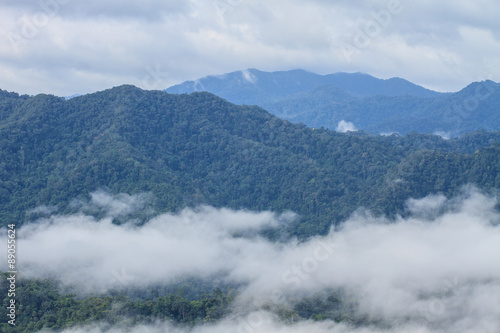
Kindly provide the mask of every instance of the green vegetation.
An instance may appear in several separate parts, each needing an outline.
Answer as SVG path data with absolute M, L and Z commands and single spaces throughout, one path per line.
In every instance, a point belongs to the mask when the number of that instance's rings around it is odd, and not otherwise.
M 476 184 L 485 191 L 499 188 L 499 133 L 476 132 L 454 140 L 445 140 L 437 136 L 414 134 L 403 136 L 372 136 L 361 133 L 342 134 L 321 128 L 313 129 L 276 118 L 258 107 L 236 106 L 208 93 L 194 93 L 190 95 L 171 95 L 157 91 L 143 91 L 132 86 L 122 86 L 101 92 L 67 100 L 49 95 L 30 97 L 2 92 L 0 136 L 0 217 L 2 226 L 15 222 L 19 224 L 39 216 L 28 212 L 39 205 L 56 206 L 59 213 L 75 212 L 72 200 L 86 197 L 95 190 L 104 188 L 113 193 L 152 192 L 152 207 L 159 213 L 202 204 L 239 209 L 283 211 L 292 210 L 301 216 L 296 223 L 281 231 L 302 238 L 327 231 L 331 226 L 344 220 L 356 209 L 363 206 L 379 214 L 405 214 L 404 202 L 410 197 L 421 197 L 431 193 L 457 194 L 463 185 Z
M 72 204 L 74 199 L 84 199 L 95 190 L 106 189 L 112 193 L 151 193 L 150 206 L 158 213 L 204 204 L 228 208 L 297 212 L 300 217 L 295 223 L 268 235 L 272 237 L 296 236 L 305 239 L 313 235 L 326 233 L 332 225 L 340 223 L 361 206 L 370 209 L 376 214 L 406 214 L 405 201 L 411 197 L 419 198 L 432 193 L 456 195 L 465 184 L 474 184 L 485 191 L 496 191 L 500 186 L 500 133 L 474 132 L 453 140 L 445 140 L 437 136 L 412 133 L 405 136 L 372 136 L 361 132 L 341 134 L 323 128 L 313 129 L 276 118 L 259 107 L 237 106 L 208 93 L 194 93 L 190 95 L 170 95 L 163 92 L 146 91 L 130 86 L 123 86 L 69 100 L 47 95 L 31 97 L 0 91 L 0 220 L 3 227 L 14 222 L 20 225 L 45 214 L 30 211 L 39 206 L 56 207 L 58 213 L 74 213 L 80 208 Z M 18 284 L 19 302 L 18 325 L 13 328 L 4 323 L 0 328 L 4 332 L 31 332 L 46 328 L 55 330 L 96 322 L 111 326 L 151 323 L 158 319 L 182 325 L 190 325 L 219 319 L 226 315 L 234 294 L 231 289 L 199 292 L 193 297 L 181 292 L 165 292 L 142 298 L 119 293 L 93 296 L 81 299 L 61 292 L 54 281 L 19 279 Z M 289 308 L 272 309 L 286 322 L 303 318 L 317 320 L 360 321 L 350 316 L 353 306 L 341 295 L 334 293 L 303 300 Z M 6 284 L 1 283 L 2 309 L 7 307 Z
M 16 326 L 12 326 L 4 322 L 0 323 L 0 331 L 7 333 L 25 333 L 46 330 L 59 331 L 66 328 L 96 324 L 104 328 L 121 328 L 125 329 L 142 324 L 154 324 L 159 321 L 181 326 L 190 326 L 217 321 L 230 314 L 231 306 L 237 294 L 231 287 L 200 292 L 194 297 L 190 297 L 184 292 L 185 288 L 183 284 L 177 287 L 176 291 L 160 296 L 161 288 L 148 289 L 146 297 L 141 297 L 141 291 L 134 292 L 140 295 L 135 297 L 115 292 L 78 298 L 75 294 L 63 294 L 58 284 L 52 280 L 44 279 L 19 279 L 16 290 L 17 310 Z M 292 323 L 301 319 L 322 320 L 333 320 L 339 322 L 348 322 L 355 325 L 368 323 L 368 319 L 356 315 L 357 304 L 338 291 L 316 294 L 297 302 L 289 302 L 287 306 L 273 303 L 263 305 L 263 310 L 273 312 L 284 322 Z M 9 298 L 2 296 L 0 316 L 6 317 Z M 1 295 L 7 295 L 8 286 L 3 283 L 0 287 Z M 3 281 L 9 276 L 3 272 L 0 276 Z M 197 286 L 193 289 L 200 291 L 203 287 Z M 188 282 L 187 288 L 193 290 Z
M 456 93 L 440 93 L 426 89 L 400 78 L 382 80 L 363 73 L 336 73 L 323 76 L 299 70 L 267 73 L 254 69 L 246 71 L 246 76 L 252 75 L 253 80 L 246 80 L 241 71 L 226 74 L 222 76 L 209 76 L 196 81 L 190 81 L 168 88 L 166 92 L 177 93 L 190 93 L 202 89 L 236 104 L 258 105 L 276 116 L 296 123 L 301 122 L 310 127 L 336 129 L 341 120 L 352 122 L 358 128 L 373 134 L 396 132 L 402 134 L 407 134 L 413 131 L 420 133 L 433 133 L 440 132 L 454 137 L 477 130 L 500 131 L 500 115 L 497 110 L 500 105 L 500 84 L 488 80 L 473 83 Z
M 480 129 L 491 131 L 500 129 L 500 117 L 497 111 L 500 104 L 500 85 L 490 81 L 474 83 L 456 93 L 444 94 L 433 97 L 422 97 L 410 95 L 394 96 L 389 95 L 365 96 L 355 95 L 336 86 L 325 86 L 306 92 L 287 97 L 281 100 L 262 103 L 258 104 L 276 116 L 296 122 L 303 122 L 309 126 L 316 127 L 323 126 L 335 130 L 340 120 L 352 122 L 356 127 L 375 134 L 397 132 L 403 134 L 407 134 L 414 131 L 421 133 L 430 133 L 441 132 L 454 137 Z
M 175 293 L 164 296 L 145 299 L 127 297 L 123 295 L 100 295 L 79 299 L 74 294 L 61 294 L 56 283 L 50 280 L 39 280 L 21 279 L 17 281 L 16 295 L 18 312 L 17 310 L 16 326 L 10 326 L 4 319 L 0 325 L 0 332 L 33 332 L 45 329 L 58 330 L 75 326 L 98 323 L 106 327 L 126 327 L 137 324 L 152 324 L 159 320 L 182 325 L 191 325 L 218 320 L 228 313 L 228 306 L 234 298 L 235 294 L 230 288 L 226 293 L 218 288 L 212 292 L 201 295 L 195 300 L 191 300 L 182 294 L 182 289 Z M 6 318 L 9 299 L 7 295 L 8 286 L 3 282 L 0 289 L 2 297 L 2 318 Z M 2 282 L 7 278 L 7 274 L 1 274 Z

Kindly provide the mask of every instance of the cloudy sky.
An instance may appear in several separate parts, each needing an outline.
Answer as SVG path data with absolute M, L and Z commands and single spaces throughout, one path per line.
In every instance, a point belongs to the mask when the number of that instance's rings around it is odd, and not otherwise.
M 492 0 L 443 0 L 438 2 L 427 0 L 327 0 L 146 0 L 142 1 L 120 0 L 40 0 L 7 0 L 0 3 L 0 89 L 30 94 L 50 93 L 62 96 L 92 92 L 127 83 L 147 89 L 162 89 L 187 80 L 249 68 L 271 71 L 301 68 L 321 74 L 337 72 L 363 72 L 382 78 L 398 76 L 432 89 L 443 91 L 457 91 L 471 82 L 489 79 L 500 82 L 500 22 L 496 16 L 500 11 L 500 2 Z

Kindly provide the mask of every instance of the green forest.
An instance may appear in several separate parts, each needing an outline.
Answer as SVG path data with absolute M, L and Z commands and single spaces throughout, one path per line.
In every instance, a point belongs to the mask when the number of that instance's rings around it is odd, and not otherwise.
M 488 193 L 496 193 L 500 185 L 500 132 L 473 132 L 448 141 L 436 135 L 420 134 L 377 136 L 361 132 L 339 133 L 323 128 L 311 128 L 280 119 L 256 106 L 237 106 L 209 93 L 174 95 L 159 91 L 145 91 L 132 86 L 121 86 L 68 100 L 50 95 L 29 96 L 0 91 L 0 216 L 1 228 L 13 223 L 19 226 L 45 216 L 32 210 L 40 206 L 53 207 L 58 214 L 78 213 L 79 208 L 71 203 L 76 199 L 86 200 L 91 192 L 102 189 L 114 194 L 150 193 L 150 209 L 156 214 L 202 205 L 259 211 L 267 210 L 279 213 L 289 211 L 297 213 L 299 218 L 282 229 L 270 231 L 265 236 L 271 238 L 296 237 L 301 240 L 327 232 L 344 221 L 361 206 L 376 214 L 391 217 L 408 214 L 405 204 L 408 199 L 441 193 L 449 197 L 459 194 L 465 185 L 473 185 Z M 94 295 L 84 298 L 60 291 L 56 281 L 21 279 L 18 283 L 20 302 L 18 325 L 14 328 L 2 323 L 1 332 L 31 332 L 46 328 L 57 330 L 98 321 L 106 325 L 149 323 L 157 319 L 188 325 L 220 319 L 224 316 L 237 291 L 228 286 L 187 295 L 182 289 L 145 298 L 121 294 Z M 275 309 L 285 321 L 293 318 L 347 320 L 350 306 L 340 295 L 331 294 L 297 304 L 291 308 Z M 3 310 L 7 304 L 5 275 L 1 287 Z M 136 217 L 146 222 L 152 213 L 140 213 Z
M 218 288 L 202 291 L 199 284 L 187 282 L 175 287 L 174 291 L 166 291 L 161 288 L 150 288 L 146 290 L 133 290 L 128 293 L 113 291 L 106 294 L 83 297 L 68 293 L 61 292 L 61 288 L 56 281 L 47 279 L 22 279 L 17 289 L 19 296 L 19 314 L 14 327 L 2 321 L 0 328 L 2 332 L 34 332 L 45 329 L 56 331 L 69 328 L 99 323 L 104 330 L 111 328 L 121 328 L 126 329 L 131 326 L 142 324 L 153 324 L 158 321 L 168 322 L 175 326 L 190 327 L 198 324 L 215 322 L 230 314 L 230 308 L 237 294 L 236 290 L 229 286 L 224 289 Z M 284 323 L 291 323 L 300 319 L 345 321 L 353 325 L 360 325 L 368 323 L 368 319 L 357 316 L 354 310 L 357 305 L 339 292 L 324 292 L 304 299 L 287 306 L 269 303 L 263 305 L 264 309 L 273 311 Z M 0 293 L 7 295 L 7 286 L 1 284 Z M 5 298 L 1 304 L 4 309 L 7 305 L 9 299 Z M 2 274 L 3 281 L 8 274 Z
M 132 86 L 123 86 L 67 100 L 50 95 L 22 96 L 1 91 L 0 126 L 0 216 L 2 227 L 14 222 L 20 225 L 38 215 L 26 213 L 40 205 L 56 206 L 59 213 L 73 212 L 72 199 L 84 198 L 97 189 L 105 189 L 113 193 L 151 193 L 153 210 L 159 213 L 205 204 L 220 207 L 281 212 L 291 210 L 301 217 L 286 232 L 302 238 L 327 232 L 331 226 L 344 220 L 360 206 L 388 216 L 405 213 L 404 201 L 411 197 L 419 198 L 432 193 L 457 194 L 464 185 L 473 184 L 486 191 L 494 190 L 500 186 L 498 144 L 500 132 L 474 132 L 456 139 L 446 140 L 437 136 L 412 133 L 404 136 L 375 136 L 357 132 L 343 134 L 322 128 L 315 129 L 276 118 L 261 108 L 249 106 L 237 106 L 208 93 L 194 93 L 190 95 L 172 95 L 157 91 L 144 91 Z

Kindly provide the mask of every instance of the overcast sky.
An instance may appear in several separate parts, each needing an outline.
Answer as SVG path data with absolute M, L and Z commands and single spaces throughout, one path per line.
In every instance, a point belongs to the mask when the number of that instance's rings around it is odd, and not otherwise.
M 457 91 L 472 82 L 488 79 L 500 82 L 500 2 L 491 0 L 442 0 L 438 2 L 427 0 L 221 0 L 85 0 L 4 0 L 0 5 L 0 89 L 30 94 L 49 93 L 62 96 L 92 92 L 127 83 L 147 89 L 162 89 L 187 80 L 249 68 L 255 68 L 266 71 L 287 70 L 300 68 L 321 74 L 340 72 L 364 72 L 380 78 L 402 77 L 431 89 L 443 91 Z

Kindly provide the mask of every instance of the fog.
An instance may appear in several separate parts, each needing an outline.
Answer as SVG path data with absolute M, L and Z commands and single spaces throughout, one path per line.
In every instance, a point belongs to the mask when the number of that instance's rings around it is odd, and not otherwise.
M 356 131 L 358 130 L 355 125 L 351 122 L 346 121 L 344 120 L 340 120 L 336 128 L 336 131 L 339 132 L 345 133 L 347 132 Z
M 195 332 L 417 332 L 451 332 L 455 333 L 498 332 L 500 328 L 500 266 L 498 256 L 500 252 L 500 215 L 495 209 L 497 200 L 469 188 L 458 198 L 449 198 L 439 195 L 407 201 L 407 207 L 410 217 L 390 219 L 372 216 L 368 211 L 360 210 L 341 226 L 331 230 L 327 235 L 314 237 L 302 243 L 294 239 L 283 242 L 273 242 L 261 236 L 260 231 L 269 228 L 281 228 L 297 217 L 292 214 L 279 215 L 269 212 L 237 211 L 204 207 L 184 210 L 176 214 L 161 214 L 140 227 L 132 222 L 119 226 L 112 223 L 113 215 L 128 213 L 143 206 L 136 203 L 135 199 L 143 201 L 145 197 L 113 196 L 103 193 L 94 194 L 91 201 L 81 206 L 106 208 L 106 218 L 96 219 L 83 213 L 69 216 L 53 216 L 21 227 L 18 232 L 19 271 L 26 277 L 55 277 L 65 285 L 75 286 L 82 293 L 99 293 L 114 288 L 144 287 L 150 284 L 168 284 L 186 277 L 209 279 L 216 276 L 225 282 L 240 286 L 240 292 L 235 302 L 233 315 L 213 325 L 196 327 L 188 330 Z M 341 289 L 358 304 L 359 315 L 384 324 L 378 327 L 350 327 L 327 321 L 319 322 L 303 321 L 290 325 L 281 324 L 273 315 L 259 308 L 259 304 L 290 302 L 315 293 L 333 289 Z M 162 323 L 152 326 L 131 328 L 132 332 L 186 332 Z M 103 328 L 95 326 L 65 332 L 102 332 Z M 4 271 L 6 260 L 2 259 L 0 267 Z M 3 244 L 7 232 L 1 231 Z

